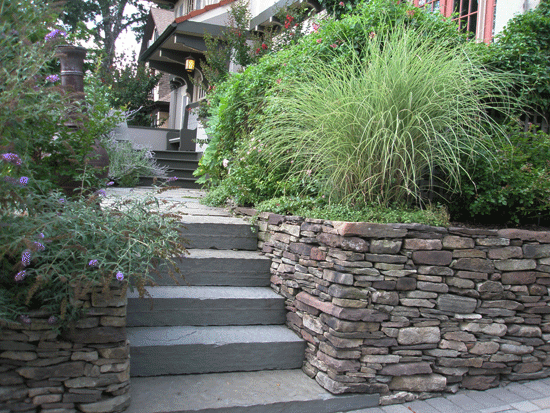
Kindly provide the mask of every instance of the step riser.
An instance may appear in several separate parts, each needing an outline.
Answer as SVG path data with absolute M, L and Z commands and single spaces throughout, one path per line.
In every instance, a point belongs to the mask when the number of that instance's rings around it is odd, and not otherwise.
M 195 374 L 246 371 L 277 370 L 301 368 L 304 358 L 305 342 L 286 342 L 284 343 L 234 343 L 223 345 L 186 345 L 139 347 L 133 347 L 130 352 L 131 358 L 131 376 L 149 376 L 183 374 Z
M 195 183 L 196 179 L 194 178 L 192 179 L 179 179 L 175 181 L 168 182 L 168 186 L 183 188 L 190 189 L 202 189 L 202 185 Z M 147 177 L 139 177 L 139 181 L 137 186 L 152 186 L 154 183 L 154 179 Z M 159 179 L 156 183 L 156 186 L 166 181 L 166 179 Z
M 236 249 L 240 250 L 253 251 L 257 250 L 257 234 L 252 231 L 252 225 L 245 225 L 201 224 L 195 223 L 185 223 L 181 231 L 182 237 L 189 242 L 189 248 L 200 249 L 221 249 L 225 250 Z
M 186 151 L 153 151 L 155 158 L 175 160 L 177 161 L 180 160 L 193 161 L 198 162 L 202 156 L 202 152 Z
M 168 176 L 175 176 L 179 178 L 186 179 L 198 179 L 193 176 L 194 169 L 178 168 L 169 168 L 166 172 Z
M 157 163 L 162 166 L 168 166 L 168 168 L 173 169 L 188 169 L 193 170 L 197 169 L 198 165 L 198 161 L 190 160 L 182 160 L 160 159 L 156 159 Z
M 286 316 L 283 297 L 275 299 L 214 299 L 210 300 L 189 298 L 183 299 L 150 299 L 128 298 L 128 306 L 127 325 L 152 327 L 157 326 L 179 326 L 183 325 L 196 326 L 260 325 L 269 325 L 284 324 Z
M 263 259 L 234 259 L 216 258 L 202 259 L 190 257 L 176 260 L 181 274 L 184 278 L 177 276 L 180 285 L 204 286 L 229 286 L 252 287 L 264 287 L 270 285 L 270 261 Z M 161 272 L 160 276 L 153 274 L 156 284 L 163 286 L 168 286 L 179 285 L 165 272 Z

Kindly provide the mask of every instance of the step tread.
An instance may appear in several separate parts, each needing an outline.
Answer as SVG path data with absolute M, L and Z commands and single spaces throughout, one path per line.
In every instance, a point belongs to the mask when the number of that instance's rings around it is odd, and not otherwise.
M 236 259 L 255 260 L 270 261 L 271 259 L 262 254 L 258 251 L 234 250 L 201 249 L 188 249 L 189 254 L 184 257 L 186 259 L 209 259 L 213 258 L 218 259 Z
M 226 299 L 253 299 L 257 300 L 272 299 L 285 299 L 268 287 L 238 287 L 226 286 L 222 287 L 214 286 L 156 286 L 154 287 L 145 287 L 152 299 L 171 299 L 178 298 L 182 299 L 187 298 L 201 300 Z M 128 299 L 140 299 L 138 291 L 128 292 Z
M 214 224 L 227 225 L 235 225 L 252 226 L 251 223 L 241 218 L 231 217 L 208 217 L 206 220 L 204 216 L 188 215 L 183 218 L 182 222 L 190 224 L 199 224 L 210 225 Z
M 133 348 L 143 347 L 166 346 L 199 345 L 210 345 L 221 346 L 229 344 L 241 343 L 245 344 L 250 343 L 300 342 L 304 341 L 293 332 L 283 325 L 275 325 L 259 326 L 210 326 L 206 327 L 186 326 L 154 327 L 135 327 L 127 328 L 128 338 Z
M 361 394 L 336 396 L 331 394 L 297 368 L 293 370 L 281 370 L 229 373 L 220 373 L 132 378 L 131 394 L 132 402 L 126 413 L 186 413 L 190 412 L 249 413 L 328 413 L 341 412 L 376 406 L 378 405 L 378 395 L 367 395 Z

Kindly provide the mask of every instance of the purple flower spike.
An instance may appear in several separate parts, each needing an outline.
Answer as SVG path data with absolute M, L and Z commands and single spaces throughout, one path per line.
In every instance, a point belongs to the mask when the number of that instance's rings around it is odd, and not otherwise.
M 110 186 L 114 185 L 114 181 L 111 181 L 107 183 L 106 186 Z
M 167 182 L 176 181 L 178 179 L 175 175 L 174 177 L 171 177 L 167 179 Z
M 45 36 L 45 40 L 48 41 L 52 40 L 60 36 L 63 37 L 67 36 L 66 35 L 66 32 L 63 31 L 58 29 L 55 29 L 53 30 Z
M 21 315 L 20 317 L 20 321 L 24 324 L 31 324 L 31 320 L 29 316 L 27 315 Z
M 89 261 L 88 265 L 91 267 L 96 267 L 100 264 L 99 263 L 97 259 L 93 259 Z
M 21 159 L 20 158 L 17 154 L 13 153 L 6 153 L 2 154 L 2 160 L 6 162 L 11 163 L 15 165 L 21 165 L 22 163 Z
M 17 273 L 14 278 L 16 282 L 20 282 L 23 281 L 26 276 L 26 271 L 24 270 Z
M 123 281 L 124 279 L 124 274 L 120 271 L 119 270 L 116 274 L 116 279 L 119 281 Z
M 57 201 L 61 204 L 64 204 L 65 203 L 65 199 L 63 198 L 61 198 Z
M 97 195 L 105 197 L 106 195 L 106 191 L 103 189 L 99 189 L 101 190 L 97 190 L 96 193 Z
M 48 82 L 54 83 L 60 80 L 59 76 L 57 74 L 53 74 L 46 77 L 45 80 Z
M 41 243 L 36 241 L 34 242 L 33 243 L 33 244 L 36 250 L 39 251 L 43 251 L 45 250 L 45 246 Z
M 26 186 L 29 180 L 29 178 L 24 176 L 19 179 L 19 181 L 20 185 L 25 186 Z
M 25 250 L 22 254 L 22 263 L 24 267 L 29 266 L 31 261 L 31 251 L 29 250 Z
M 39 233 L 38 236 L 38 238 L 43 239 L 45 238 L 45 235 L 43 233 Z

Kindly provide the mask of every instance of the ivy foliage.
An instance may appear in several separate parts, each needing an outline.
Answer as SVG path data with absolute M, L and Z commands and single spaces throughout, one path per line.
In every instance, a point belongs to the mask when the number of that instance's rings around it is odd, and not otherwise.
M 363 0 L 350 0 L 346 1 L 330 0 L 321 0 L 320 3 L 322 7 L 326 9 L 328 13 L 332 15 L 337 19 L 341 19 L 344 15 L 354 13 L 355 9 L 358 4 L 363 2 Z
M 488 163 L 485 154 L 481 153 L 471 162 L 464 164 L 470 179 L 464 179 L 463 191 L 460 195 L 451 199 L 449 206 L 453 219 L 471 221 L 482 223 L 539 224 L 550 224 L 549 214 L 550 210 L 550 136 L 533 127 L 527 131 L 521 131 L 516 127 L 510 126 L 506 137 L 492 137 L 497 149 L 495 154 L 497 162 Z
M 549 113 L 550 103 L 550 0 L 542 0 L 536 9 L 530 10 L 511 19 L 502 32 L 497 35 L 494 43 L 486 49 L 486 64 L 492 68 L 517 74 L 516 92 L 524 97 L 532 108 Z

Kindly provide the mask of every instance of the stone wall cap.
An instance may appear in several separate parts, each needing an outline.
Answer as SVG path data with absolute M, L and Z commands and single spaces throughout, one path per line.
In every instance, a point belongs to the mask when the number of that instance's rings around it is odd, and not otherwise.
M 499 234 L 498 230 L 494 229 L 471 228 L 461 227 L 449 227 L 448 232 L 452 234 L 456 234 L 470 236 L 498 236 Z
M 501 237 L 511 239 L 520 239 L 524 241 L 537 241 L 543 243 L 550 243 L 550 231 L 537 231 L 517 229 L 507 228 L 509 229 L 504 229 L 498 230 L 498 235 Z
M 405 228 L 396 227 L 397 224 L 385 224 L 362 222 L 354 222 L 332 221 L 333 227 L 337 230 L 338 234 L 345 237 L 354 236 L 373 238 L 402 238 L 406 236 L 409 231 Z

